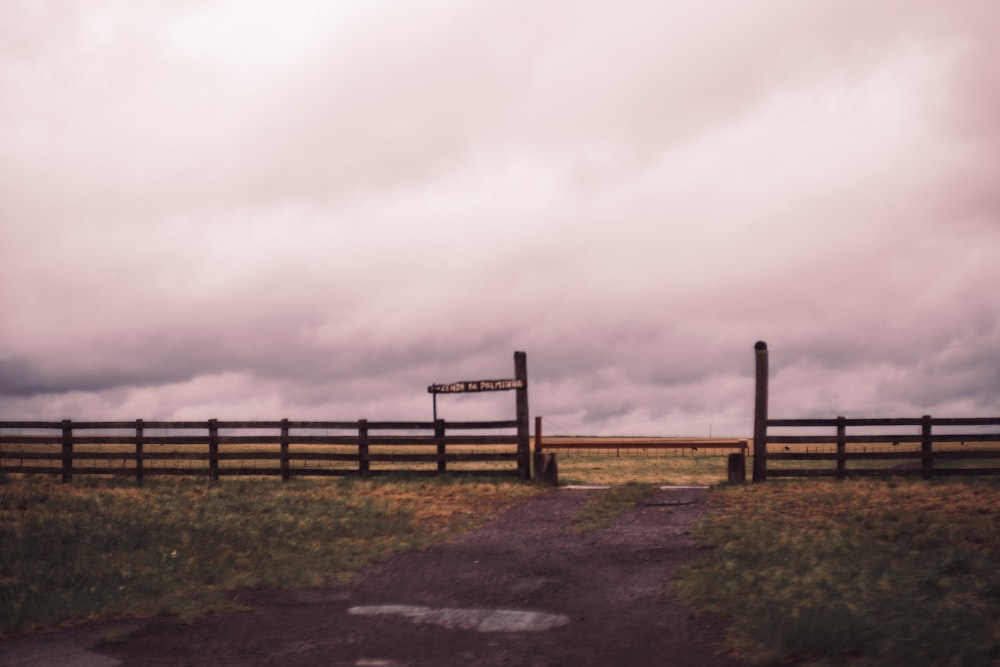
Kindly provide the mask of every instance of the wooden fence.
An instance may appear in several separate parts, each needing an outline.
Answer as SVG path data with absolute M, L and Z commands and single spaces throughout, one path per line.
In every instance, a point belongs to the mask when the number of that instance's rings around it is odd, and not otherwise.
M 855 419 L 768 419 L 764 477 L 817 476 L 834 476 L 838 478 L 866 475 L 918 475 L 927 480 L 935 476 L 1000 475 L 1000 418 L 936 418 L 926 416 L 919 418 Z M 800 428 L 828 428 L 832 433 L 828 435 L 772 435 L 773 429 Z M 918 428 L 918 432 L 905 432 L 849 434 L 848 429 L 885 428 Z M 827 462 L 828 467 L 773 467 L 774 461 Z M 817 446 L 815 451 L 800 451 L 802 446 L 826 444 L 831 452 Z M 948 430 L 935 432 L 935 428 Z M 992 427 L 984 432 L 982 427 Z
M 667 451 L 695 454 L 701 452 L 712 452 L 720 455 L 739 451 L 746 452 L 748 448 L 748 439 L 711 439 L 643 438 L 585 437 L 579 436 L 559 436 L 536 439 L 535 452 L 577 452 L 604 453 L 621 456 L 623 451 L 627 454 L 637 452 L 645 453 Z
M 917 418 L 852 419 L 841 416 L 834 419 L 770 419 L 768 415 L 768 355 L 766 343 L 758 342 L 756 346 L 756 388 L 753 456 L 753 481 L 763 481 L 770 477 L 838 477 L 884 475 L 911 475 L 929 479 L 936 476 L 1000 475 L 1000 418 L 937 418 L 927 415 Z M 784 467 L 771 465 L 776 462 L 791 462 Z M 789 433 L 787 429 L 799 429 L 799 433 Z M 816 428 L 827 432 L 817 434 Z M 777 428 L 781 435 L 772 434 Z
M 67 483 L 76 475 L 106 475 L 131 476 L 139 480 L 152 475 L 202 475 L 214 480 L 233 475 L 280 476 L 284 481 L 300 476 L 374 475 L 399 469 L 391 464 L 423 464 L 425 468 L 406 471 L 421 474 L 460 473 L 486 475 L 525 475 L 521 461 L 526 459 L 519 435 L 485 434 L 481 432 L 519 428 L 519 421 L 445 422 L 379 422 L 289 421 L 123 421 L 86 422 L 0 421 L 0 473 L 57 474 Z M 491 468 L 467 468 L 469 463 L 491 463 Z M 513 465 L 497 466 L 510 461 Z

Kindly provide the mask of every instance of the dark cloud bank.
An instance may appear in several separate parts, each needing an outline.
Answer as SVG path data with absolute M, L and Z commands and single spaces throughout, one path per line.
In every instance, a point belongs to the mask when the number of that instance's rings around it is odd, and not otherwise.
M 771 348 L 772 413 L 778 416 L 991 416 L 1000 414 L 1000 264 L 1000 189 L 994 157 L 1000 152 L 1000 53 L 991 30 L 1000 12 L 993 2 L 802 3 L 774 0 L 761 3 L 708 2 L 681 8 L 665 3 L 373 3 L 306 3 L 275 13 L 262 3 L 80 3 L 68 14 L 43 1 L 0 8 L 0 411 L 1 418 L 429 418 L 431 383 L 508 376 L 514 349 L 528 352 L 532 412 L 550 419 L 550 432 L 683 435 L 749 435 L 753 397 L 753 344 L 765 339 Z M 439 407 L 446 418 L 506 415 L 514 399 L 498 396 L 451 397 Z

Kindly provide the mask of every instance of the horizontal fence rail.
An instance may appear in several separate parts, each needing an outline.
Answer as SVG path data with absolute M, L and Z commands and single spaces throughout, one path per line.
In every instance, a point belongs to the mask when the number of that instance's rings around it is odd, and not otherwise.
M 536 452 L 551 451 L 610 450 L 683 450 L 695 452 L 703 450 L 724 450 L 745 452 L 748 448 L 748 439 L 690 439 L 645 437 L 623 438 L 575 436 L 554 436 L 536 439 L 535 446 Z
M 911 475 L 929 479 L 938 476 L 1000 475 L 1000 418 L 936 418 L 925 416 L 918 418 L 852 419 L 841 417 L 830 419 L 766 419 L 763 446 L 754 448 L 764 477 L 837 477 L 885 475 Z M 773 462 L 791 462 L 787 465 L 772 466 Z M 801 429 L 795 433 L 788 434 L 787 429 Z M 826 430 L 816 434 L 815 429 Z M 773 434 L 775 429 L 784 433 Z
M 335 476 L 397 472 L 424 474 L 457 473 L 487 475 L 523 475 L 519 468 L 518 436 L 483 432 L 518 428 L 518 421 L 432 422 L 402 421 L 224 421 L 212 419 L 205 421 L 0 421 L 0 473 L 59 474 L 66 483 L 76 475 L 104 475 L 133 476 L 138 480 L 154 475 L 207 476 L 213 480 L 234 475 L 279 476 L 286 481 L 295 476 Z M 402 468 L 398 464 L 423 464 Z M 471 464 L 488 464 L 474 469 Z

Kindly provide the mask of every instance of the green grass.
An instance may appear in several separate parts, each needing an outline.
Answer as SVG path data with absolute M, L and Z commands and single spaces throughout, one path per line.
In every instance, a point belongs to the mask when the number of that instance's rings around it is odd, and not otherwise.
M 585 454 L 558 452 L 559 484 L 607 484 L 618 485 L 630 482 L 683 485 L 693 484 L 710 486 L 727 480 L 727 456 L 717 453 L 692 455 L 672 453 L 665 455 L 626 454 L 624 449 L 621 456 Z
M 764 484 L 721 487 L 713 492 L 714 510 L 699 528 L 699 542 L 708 549 L 705 556 L 679 573 L 673 588 L 682 601 L 705 612 L 731 620 L 730 649 L 753 664 L 858 665 L 1000 665 L 1000 485 L 995 481 L 957 481 L 937 482 L 886 480 L 828 481 L 808 480 L 799 482 L 769 481 Z
M 572 528 L 579 532 L 587 532 L 608 527 L 613 523 L 615 519 L 632 507 L 640 500 L 652 493 L 655 485 L 631 482 L 620 486 L 613 486 L 599 491 L 595 498 L 590 501 L 585 505 L 574 515 Z
M 0 478 L 0 637 L 78 620 L 109 616 L 167 614 L 190 618 L 205 611 L 232 608 L 233 590 L 315 586 L 346 578 L 357 569 L 398 551 L 418 548 L 455 531 L 470 527 L 539 490 L 531 485 L 507 481 L 468 481 L 446 478 L 315 481 L 230 480 L 214 483 L 201 480 L 149 480 L 142 484 L 104 479 L 81 479 L 65 486 L 49 478 Z

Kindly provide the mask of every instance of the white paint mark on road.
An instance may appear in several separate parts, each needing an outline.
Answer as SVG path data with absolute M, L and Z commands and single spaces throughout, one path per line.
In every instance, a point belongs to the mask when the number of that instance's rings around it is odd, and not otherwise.
M 665 485 L 658 488 L 662 490 L 670 491 L 677 490 L 706 490 L 711 487 L 704 485 Z M 579 485 L 569 485 L 557 487 L 561 489 L 572 490 L 601 490 L 611 488 L 607 485 Z
M 449 629 L 475 630 L 481 632 L 538 632 L 568 624 L 569 618 L 564 615 L 530 611 L 472 608 L 439 608 L 403 605 L 352 606 L 347 612 L 353 615 L 394 615 L 401 616 L 417 623 L 430 623 Z

